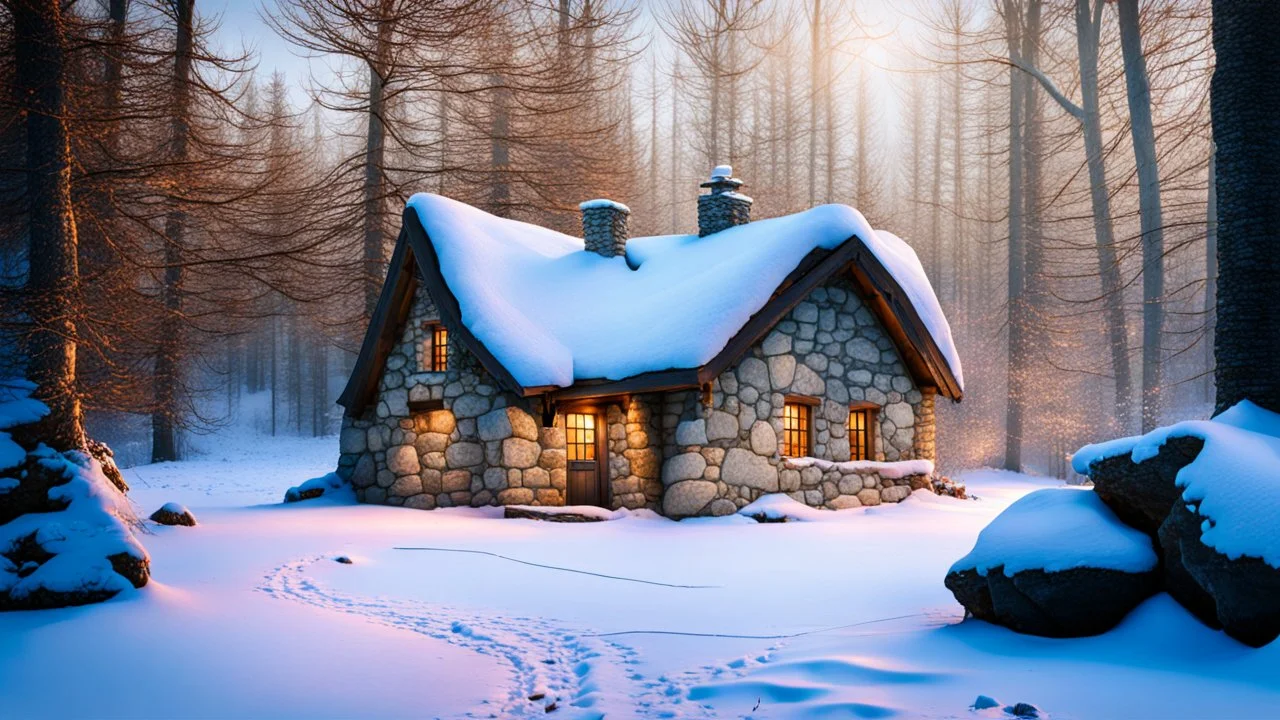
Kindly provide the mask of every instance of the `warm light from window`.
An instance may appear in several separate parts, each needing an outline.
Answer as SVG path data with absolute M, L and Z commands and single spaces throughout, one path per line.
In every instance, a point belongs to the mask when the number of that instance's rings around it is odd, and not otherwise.
M 428 351 L 429 368 L 431 372 L 445 372 L 447 368 L 447 330 L 440 323 L 429 326 L 430 336 Z
M 785 403 L 783 418 L 783 455 L 790 457 L 804 457 L 810 454 L 811 409 L 808 405 L 800 403 Z
M 590 461 L 596 459 L 595 415 L 588 413 L 566 413 L 566 426 L 567 459 L 571 461 Z
M 870 409 L 852 409 L 849 415 L 848 428 L 850 447 L 850 460 L 871 460 Z

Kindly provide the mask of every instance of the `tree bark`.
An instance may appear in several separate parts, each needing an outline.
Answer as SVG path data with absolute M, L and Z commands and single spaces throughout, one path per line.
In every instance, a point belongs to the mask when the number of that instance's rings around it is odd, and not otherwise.
M 1138 174 L 1143 266 L 1143 349 L 1142 382 L 1142 430 L 1146 433 L 1158 425 L 1163 377 L 1162 342 L 1164 289 L 1163 284 L 1163 224 L 1155 139 L 1150 103 L 1150 90 L 1141 41 L 1138 0 L 1118 0 L 1118 8 L 1131 131 Z
M 1220 412 L 1246 399 L 1274 412 L 1280 412 L 1280 315 L 1275 306 L 1280 294 L 1280 86 L 1275 81 L 1275 68 L 1280 65 L 1280 4 L 1263 0 L 1215 0 L 1213 4 L 1213 38 L 1216 60 L 1211 93 L 1213 135 L 1217 146 L 1216 157 L 1218 220 L 1217 322 L 1215 340 L 1216 412 Z
M 1207 183 L 1205 261 L 1204 321 L 1205 325 L 1205 362 L 1206 372 L 1204 385 L 1206 401 L 1212 401 L 1214 392 L 1214 379 L 1213 375 L 1214 363 L 1213 350 L 1214 346 L 1217 308 L 1218 244 L 1217 174 L 1216 169 L 1216 145 L 1211 142 L 1208 162 Z
M 152 462 L 179 460 L 177 429 L 180 416 L 178 387 L 181 381 L 181 356 L 183 348 L 183 331 L 182 308 L 184 247 L 187 219 L 186 210 L 175 201 L 166 217 L 164 233 L 165 249 L 164 255 L 165 267 L 160 296 L 165 315 L 161 323 L 153 380 L 154 384 L 155 406 L 152 415 Z M 190 135 L 190 88 L 193 57 L 194 0 L 175 0 L 176 20 L 170 148 L 170 161 L 176 169 L 187 163 Z
M 1040 186 L 1043 133 L 1040 120 L 1038 84 L 1024 80 L 1022 87 L 1024 98 L 1021 109 L 1023 113 L 1022 204 L 1023 253 L 1018 304 L 1018 343 L 1011 348 L 1014 383 L 1009 391 L 1010 402 L 1016 405 L 1019 423 L 1024 439 L 1027 410 L 1033 394 L 1033 359 L 1041 333 L 1036 332 L 1045 294 L 1042 288 L 1043 242 L 1040 217 Z M 1027 0 L 1025 22 L 1021 35 L 1022 59 L 1032 66 L 1036 65 L 1040 41 L 1042 0 Z
M 16 0 L 8 5 L 14 22 L 14 68 L 18 97 L 25 115 L 26 145 L 26 193 L 29 221 L 28 277 L 24 290 L 25 310 L 32 327 L 25 340 L 28 379 L 38 386 L 32 395 L 46 404 L 51 411 L 45 418 L 21 429 L 22 441 L 42 442 L 58 451 L 84 447 L 85 442 L 76 377 L 76 319 L 80 289 L 76 230 L 71 194 L 71 157 L 66 120 L 66 27 L 61 4 L 34 0 Z
M 1003 0 L 1003 10 L 1010 63 L 1008 206 L 1008 280 L 1007 284 L 1008 342 L 1005 469 L 1019 472 L 1022 466 L 1021 451 L 1023 423 L 1021 366 L 1015 362 L 1015 354 L 1020 351 L 1023 341 L 1024 316 L 1023 233 L 1023 137 L 1023 76 L 1017 69 L 1021 56 L 1021 6 L 1013 0 Z
M 1090 0 L 1077 0 L 1075 11 L 1078 55 L 1081 78 L 1084 141 L 1088 168 L 1101 291 L 1115 388 L 1116 414 L 1124 428 L 1130 423 L 1132 396 L 1132 383 L 1119 263 L 1117 257 L 1106 176 L 1102 124 L 1099 105 L 1098 61 L 1102 0 L 1094 0 L 1094 7 L 1090 9 Z
M 811 47 L 809 109 L 809 151 L 808 206 L 813 207 L 817 201 L 816 187 L 817 177 L 818 95 L 821 84 L 820 41 L 821 33 L 821 0 L 813 0 L 811 23 Z
M 385 181 L 384 170 L 385 148 L 385 108 L 384 87 L 393 30 L 391 19 L 391 0 L 382 0 L 380 11 L 374 60 L 368 65 L 369 79 L 368 110 L 363 189 L 363 235 L 365 307 L 365 319 L 371 318 L 376 307 L 383 279 L 385 259 L 385 232 L 384 221 Z

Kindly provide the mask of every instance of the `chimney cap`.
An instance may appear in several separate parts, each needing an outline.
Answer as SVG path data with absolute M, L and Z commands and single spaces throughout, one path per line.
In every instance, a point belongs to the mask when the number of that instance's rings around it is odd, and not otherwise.
M 582 211 L 594 209 L 611 209 L 630 214 L 630 209 L 627 205 L 607 199 L 601 198 L 581 202 L 578 208 Z
M 717 165 L 712 171 L 709 180 L 700 184 L 700 187 L 706 188 L 710 188 L 714 194 L 735 190 L 744 184 L 742 180 L 733 177 L 733 170 L 732 165 Z

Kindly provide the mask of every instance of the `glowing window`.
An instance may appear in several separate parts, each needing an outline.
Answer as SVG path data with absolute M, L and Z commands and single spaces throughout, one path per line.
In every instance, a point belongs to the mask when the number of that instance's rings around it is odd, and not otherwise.
M 439 324 L 429 324 L 427 328 L 429 335 L 424 359 L 431 372 L 445 372 L 448 366 L 447 349 L 448 333 L 444 326 Z
M 596 440 L 595 415 L 588 413 L 568 413 L 565 415 L 566 423 L 567 458 L 571 461 L 591 461 L 596 459 Z
M 851 460 L 870 460 L 872 453 L 871 436 L 870 432 L 871 424 L 871 409 L 850 409 L 848 428 Z
M 805 457 L 811 453 L 811 407 L 806 404 L 787 401 L 784 405 L 783 424 L 783 455 L 790 457 Z

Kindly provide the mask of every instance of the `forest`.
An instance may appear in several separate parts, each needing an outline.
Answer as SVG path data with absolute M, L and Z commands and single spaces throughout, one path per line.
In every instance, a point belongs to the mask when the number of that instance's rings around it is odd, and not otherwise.
M 754 199 L 756 220 L 835 201 L 857 207 L 872 224 L 905 237 L 921 258 L 949 320 L 968 375 L 964 402 L 938 408 L 941 470 L 991 465 L 1070 478 L 1069 453 L 1086 443 L 1213 412 L 1217 214 L 1209 94 L 1214 61 L 1209 0 L 894 0 L 275 0 L 255 7 L 271 38 L 311 64 L 308 77 L 292 76 L 261 62 L 256 48 L 222 26 L 225 4 L 195 0 L 80 0 L 59 5 L 15 0 L 4 4 L 0 58 L 0 260 L 3 270 L 3 374 L 22 374 L 29 357 L 62 389 L 66 408 L 126 464 L 181 459 L 194 436 L 250 420 L 274 436 L 335 433 L 342 412 L 334 404 L 379 294 L 405 201 L 413 192 L 438 192 L 496 214 L 579 234 L 578 202 L 602 196 L 631 206 L 633 235 L 686 233 L 696 228 L 697 185 L 714 165 L 730 163 Z M 52 149 L 49 176 L 69 177 L 69 194 L 47 186 L 34 198 L 23 160 L 34 143 Z M 35 102 L 65 123 L 23 124 Z M 38 58 L 43 78 L 20 73 L 24 59 Z

